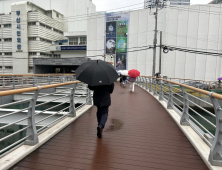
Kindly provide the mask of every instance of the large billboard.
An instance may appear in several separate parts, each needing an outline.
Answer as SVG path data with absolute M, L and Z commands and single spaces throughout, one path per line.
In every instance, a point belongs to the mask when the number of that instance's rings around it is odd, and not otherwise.
M 106 45 L 105 43 L 106 50 L 106 54 L 116 54 L 116 63 L 115 63 L 117 71 L 118 70 L 122 70 L 127 69 L 127 60 L 128 42 L 128 38 L 127 33 L 128 35 L 129 16 L 129 11 L 125 11 L 127 12 L 120 12 L 106 13 Z

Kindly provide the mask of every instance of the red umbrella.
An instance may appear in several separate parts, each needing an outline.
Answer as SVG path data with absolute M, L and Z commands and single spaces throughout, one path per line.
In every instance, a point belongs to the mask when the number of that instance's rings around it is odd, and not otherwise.
M 128 75 L 131 77 L 135 78 L 139 76 L 140 76 L 140 72 L 138 70 L 134 69 L 133 69 L 129 71 L 128 70 Z

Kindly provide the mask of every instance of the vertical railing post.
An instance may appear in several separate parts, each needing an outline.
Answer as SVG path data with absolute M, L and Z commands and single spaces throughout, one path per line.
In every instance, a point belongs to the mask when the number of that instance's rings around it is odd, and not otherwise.
M 48 74 L 48 84 L 51 84 L 50 80 L 50 76 Z
M 23 75 L 21 79 L 22 83 L 22 87 L 24 83 L 23 80 Z
M 181 88 L 183 95 L 183 109 L 181 117 L 180 122 L 181 125 L 185 125 L 189 126 L 189 115 L 186 113 L 189 113 L 189 100 L 187 92 L 186 92 L 184 87 L 181 87 Z
M 173 109 L 173 97 L 172 84 L 168 82 L 169 94 L 167 106 L 167 109 Z
M 152 92 L 152 78 L 149 78 L 149 92 Z
M 148 85 L 147 78 L 145 78 L 146 82 L 146 90 L 148 90 Z
M 136 83 L 138 86 L 138 81 L 139 77 L 137 77 L 136 79 Z
M 142 78 L 142 86 L 144 89 L 145 85 L 145 81 L 143 76 Z
M 157 81 L 158 80 L 154 79 L 154 93 L 152 94 L 157 95 Z
M 211 100 L 214 107 L 214 109 L 216 117 L 216 130 L 214 140 L 212 146 L 210 150 L 209 158 L 208 159 L 211 164 L 215 166 L 222 166 L 222 109 L 217 99 L 213 97 L 212 96 L 213 92 L 209 93 L 209 95 Z
M 33 87 L 35 87 L 35 79 L 34 75 L 32 75 L 33 81 Z
M 68 117 L 76 117 L 75 101 L 75 91 L 77 86 L 77 82 L 75 85 L 74 83 L 74 86 L 71 91 L 70 100 L 70 105 L 69 112 L 70 112 Z
M 160 81 L 160 86 L 159 99 L 161 101 L 163 101 L 164 97 L 163 99 L 163 85 Z
M 14 76 L 12 76 L 13 82 L 13 89 L 15 89 L 15 80 Z
M 87 100 L 87 105 L 92 105 L 91 91 L 92 90 L 88 89 L 87 94 L 88 102 Z
M 3 75 L 3 87 L 5 87 L 5 77 Z
M 38 143 L 39 142 L 38 138 L 37 129 L 36 131 L 35 116 L 35 108 L 37 99 L 39 94 L 41 90 L 41 88 L 42 87 L 38 86 L 38 90 L 36 91 L 35 92 L 29 104 L 28 115 L 29 119 L 28 117 L 28 128 L 26 132 L 26 136 L 29 136 L 24 143 L 26 145 L 34 145 Z

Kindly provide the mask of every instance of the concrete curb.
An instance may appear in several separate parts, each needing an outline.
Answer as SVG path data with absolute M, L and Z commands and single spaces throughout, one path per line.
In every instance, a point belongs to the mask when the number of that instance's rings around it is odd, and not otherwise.
M 167 103 L 164 101 L 159 101 L 159 96 L 156 96 L 151 93 L 147 90 L 142 87 L 137 85 L 139 87 L 143 89 L 148 93 L 154 97 L 165 109 L 173 119 L 191 143 L 192 145 L 198 153 L 203 160 L 204 162 L 210 170 L 222 170 L 222 167 L 216 166 L 212 166 L 208 160 L 209 155 L 210 151 L 210 148 L 200 137 L 190 126 L 181 126 L 180 123 L 180 116 L 172 109 L 167 109 Z
M 41 134 L 39 136 L 39 142 L 38 144 L 33 146 L 23 145 L 19 147 L 5 156 L 0 159 L 0 170 L 6 170 L 8 169 L 17 163 L 32 152 L 38 148 L 61 131 L 62 130 L 69 125 L 78 118 L 91 108 L 94 106 L 92 105 L 86 105 L 77 111 L 76 116 L 75 118 L 68 117 L 50 128 Z

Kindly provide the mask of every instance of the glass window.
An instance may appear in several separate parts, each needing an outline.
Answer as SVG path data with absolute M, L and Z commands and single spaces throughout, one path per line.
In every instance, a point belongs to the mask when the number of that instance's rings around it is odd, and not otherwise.
M 35 41 L 36 39 L 36 37 L 29 37 L 28 40 L 31 41 Z
M 5 69 L 13 69 L 13 67 L 11 66 L 5 66 Z
M 73 37 L 75 38 L 69 38 L 69 45 L 78 45 L 78 37 Z
M 59 18 L 59 14 L 57 13 L 56 12 L 56 17 Z
M 29 55 L 37 55 L 37 53 L 35 52 L 29 52 Z
M 54 58 L 61 58 L 61 54 L 54 54 Z
M 80 37 L 80 45 L 86 45 L 87 43 L 86 37 Z
M 12 56 L 12 52 L 7 52 L 6 51 L 5 56 Z
M 12 42 L 12 38 L 5 38 L 4 41 L 7 42 Z
M 4 26 L 5 28 L 10 27 L 11 27 L 11 24 L 4 24 Z
M 28 24 L 29 26 L 32 25 L 36 25 L 36 22 L 29 22 Z

